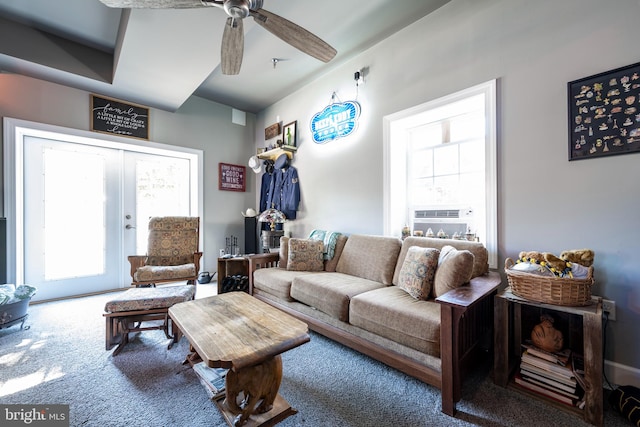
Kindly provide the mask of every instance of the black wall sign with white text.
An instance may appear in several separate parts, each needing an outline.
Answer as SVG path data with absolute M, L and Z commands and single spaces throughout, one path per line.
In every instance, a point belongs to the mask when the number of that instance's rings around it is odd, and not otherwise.
M 95 95 L 91 95 L 91 130 L 93 131 L 118 135 L 148 140 L 149 109 L 138 105 L 130 104 L 120 101 Z

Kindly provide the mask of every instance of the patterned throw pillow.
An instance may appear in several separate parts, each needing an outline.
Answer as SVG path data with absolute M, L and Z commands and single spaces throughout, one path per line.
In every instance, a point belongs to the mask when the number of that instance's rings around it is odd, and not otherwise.
M 323 251 L 324 245 L 322 241 L 309 239 L 305 239 L 289 238 L 288 253 L 287 270 L 292 271 L 323 271 L 324 267 L 323 256 Z
M 421 300 L 428 300 L 434 282 L 435 274 L 438 264 L 439 250 L 434 248 L 425 248 L 413 246 L 408 249 L 399 277 L 398 286 L 415 298 Z
M 433 290 L 433 296 L 436 298 L 453 289 L 455 289 L 471 280 L 474 266 L 474 256 L 469 250 L 459 250 L 449 245 L 442 248 L 440 253 Z

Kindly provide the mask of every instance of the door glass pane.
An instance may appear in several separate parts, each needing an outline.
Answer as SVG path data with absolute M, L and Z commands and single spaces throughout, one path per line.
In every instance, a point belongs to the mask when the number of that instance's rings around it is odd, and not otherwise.
M 147 253 L 148 221 L 150 217 L 159 216 L 188 216 L 190 211 L 190 162 L 186 159 L 152 156 L 141 156 L 135 160 L 136 179 L 136 253 L 141 254 Z
M 105 272 L 105 159 L 100 154 L 83 153 L 63 150 L 45 149 L 43 154 L 45 176 L 44 189 L 44 275 L 46 280 L 98 275 Z

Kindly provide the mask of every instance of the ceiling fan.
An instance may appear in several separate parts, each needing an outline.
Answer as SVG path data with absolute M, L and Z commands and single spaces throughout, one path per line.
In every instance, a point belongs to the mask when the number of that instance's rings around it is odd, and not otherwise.
M 221 63 L 222 73 L 226 75 L 234 75 L 239 74 L 243 58 L 244 42 L 243 19 L 249 16 L 253 17 L 256 23 L 292 46 L 309 55 L 324 62 L 328 62 L 338 53 L 334 48 L 312 33 L 296 24 L 280 16 L 261 8 L 264 0 L 99 0 L 105 5 L 116 8 L 185 8 L 214 7 L 223 8 L 228 15 L 223 34 L 221 50 Z

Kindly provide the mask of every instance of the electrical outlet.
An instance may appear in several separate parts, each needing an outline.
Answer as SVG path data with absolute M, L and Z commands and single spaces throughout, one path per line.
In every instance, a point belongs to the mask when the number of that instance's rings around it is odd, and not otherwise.
M 616 319 L 616 310 L 615 301 L 603 299 L 602 302 L 602 308 L 603 312 L 608 312 L 608 320 L 615 321 Z

